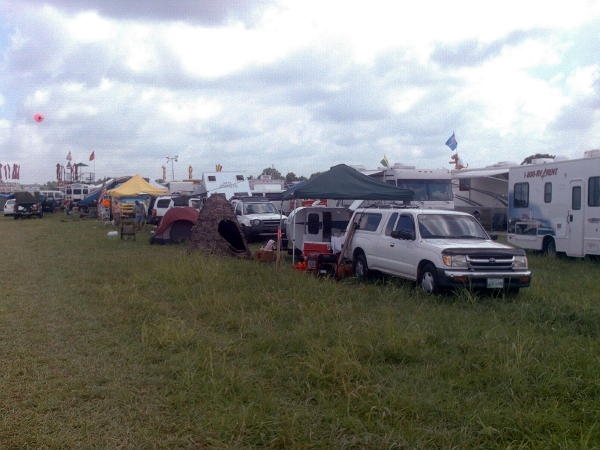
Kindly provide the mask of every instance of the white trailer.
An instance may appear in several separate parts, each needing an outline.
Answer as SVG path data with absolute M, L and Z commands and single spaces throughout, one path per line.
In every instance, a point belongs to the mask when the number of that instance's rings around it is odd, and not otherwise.
M 508 242 L 523 248 L 543 251 L 550 256 L 558 252 L 574 257 L 584 257 L 588 255 L 600 255 L 600 150 L 586 151 L 583 159 L 550 159 L 534 160 L 533 163 L 509 168 Z

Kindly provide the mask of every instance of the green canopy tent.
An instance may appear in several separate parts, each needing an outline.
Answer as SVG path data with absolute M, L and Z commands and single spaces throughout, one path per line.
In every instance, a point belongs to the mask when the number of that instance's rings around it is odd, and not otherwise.
M 344 164 L 340 164 L 330 168 L 330 170 L 320 174 L 307 182 L 294 186 L 282 194 L 282 200 L 303 199 L 363 200 L 411 201 L 413 197 L 413 191 L 379 182 Z M 344 260 L 344 250 L 340 254 L 337 267 L 341 267 Z M 346 248 L 348 241 L 352 236 L 353 232 L 348 232 L 343 246 Z
M 324 199 L 347 200 L 385 200 L 408 201 L 412 199 L 414 193 L 410 190 L 398 188 L 394 186 L 379 182 L 344 164 L 339 164 L 320 174 L 307 182 L 294 186 L 283 193 L 282 200 L 297 199 Z

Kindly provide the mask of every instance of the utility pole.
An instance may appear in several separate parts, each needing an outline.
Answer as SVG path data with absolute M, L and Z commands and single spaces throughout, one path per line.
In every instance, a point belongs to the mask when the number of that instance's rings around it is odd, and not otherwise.
M 168 156 L 164 157 L 167 159 L 167 165 L 170 161 L 171 164 L 172 176 L 172 181 L 174 181 L 174 167 L 173 163 L 178 161 L 178 155 L 174 155 L 176 156 Z

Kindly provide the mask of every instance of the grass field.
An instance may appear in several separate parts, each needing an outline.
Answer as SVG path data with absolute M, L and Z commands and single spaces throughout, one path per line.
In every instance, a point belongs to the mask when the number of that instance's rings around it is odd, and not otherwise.
M 338 282 L 294 272 L 288 263 L 278 271 L 270 264 L 186 252 L 185 246 L 149 246 L 146 235 L 133 242 L 107 238 L 110 228 L 95 221 L 80 221 L 58 214 L 28 221 L 0 217 L 3 257 L 0 262 L 0 448 L 287 448 L 367 448 L 555 448 L 578 449 L 600 448 L 600 265 L 595 261 L 529 256 L 534 276 L 532 285 L 515 297 L 478 296 L 464 292 L 455 295 L 424 297 L 412 284 L 384 278 L 360 285 L 352 277 Z

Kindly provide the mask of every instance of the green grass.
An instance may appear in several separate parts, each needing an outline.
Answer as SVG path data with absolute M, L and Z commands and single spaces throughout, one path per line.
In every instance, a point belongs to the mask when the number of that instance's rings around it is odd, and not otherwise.
M 0 448 L 553 448 L 600 449 L 600 316 L 599 265 L 594 261 L 529 256 L 535 280 L 516 297 L 480 296 L 464 291 L 455 296 L 424 296 L 410 283 L 382 277 L 363 285 L 350 278 L 337 282 L 293 271 L 288 263 L 278 270 L 271 264 L 187 252 L 185 246 L 149 246 L 146 233 L 133 242 L 107 238 L 110 228 L 95 221 L 80 221 L 58 215 L 20 221 L 0 217 L 2 241 L 0 312 Z

